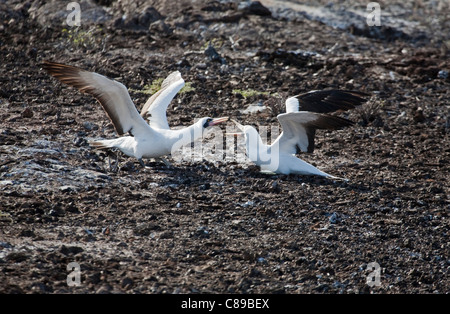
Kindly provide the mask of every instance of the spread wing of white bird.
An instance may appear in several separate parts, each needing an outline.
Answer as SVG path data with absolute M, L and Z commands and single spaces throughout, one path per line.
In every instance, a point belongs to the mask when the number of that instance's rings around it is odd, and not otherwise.
M 143 107 L 141 111 L 141 116 L 147 119 L 152 127 L 163 129 L 170 129 L 167 119 L 166 113 L 168 106 L 172 100 L 185 84 L 185 82 L 181 76 L 180 71 L 175 71 L 170 74 L 163 82 L 160 90 L 150 97 Z
M 282 134 L 278 137 L 279 151 L 281 152 L 293 154 L 297 153 L 301 151 L 310 153 L 314 151 L 314 141 L 316 129 L 337 129 L 354 124 L 352 121 L 339 117 L 326 114 L 304 111 L 300 111 L 298 112 L 291 112 L 278 115 L 277 117 L 282 127 Z
M 134 135 L 148 131 L 149 127 L 145 120 L 141 117 L 129 95 L 127 88 L 119 82 L 109 79 L 102 75 L 92 72 L 86 71 L 76 67 L 47 61 L 43 61 L 43 68 L 50 74 L 65 84 L 72 86 L 85 93 L 93 95 L 101 105 L 107 114 L 113 124 L 116 131 L 119 135 L 129 132 Z
M 268 147 L 263 143 L 259 134 L 253 126 L 245 126 L 231 119 L 245 136 L 247 154 L 251 160 L 265 171 L 287 174 L 309 174 L 337 178 L 322 171 L 293 155 L 301 151 L 310 153 L 314 152 L 314 142 L 316 129 L 327 129 L 332 130 L 353 125 L 352 121 L 326 113 L 337 111 L 346 111 L 362 104 L 367 100 L 361 97 L 369 96 L 362 92 L 334 90 L 326 90 L 324 91 L 314 91 L 286 99 L 286 113 L 280 114 L 277 117 L 282 128 L 282 134 Z M 264 163 L 263 160 L 270 160 L 269 164 Z M 231 133 L 235 136 L 240 133 Z
M 338 111 L 345 111 L 351 109 L 353 109 L 367 101 L 364 97 L 370 96 L 367 94 L 359 91 L 339 90 L 322 90 L 318 91 L 312 91 L 291 97 L 286 100 L 286 112 L 306 111 L 320 113 L 328 113 Z
M 285 103 L 286 107 L 286 113 L 294 112 L 298 112 L 299 110 L 299 101 L 295 96 L 287 99 Z

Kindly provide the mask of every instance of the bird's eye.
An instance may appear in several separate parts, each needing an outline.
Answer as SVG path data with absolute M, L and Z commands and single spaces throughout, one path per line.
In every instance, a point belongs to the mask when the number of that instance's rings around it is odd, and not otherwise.
M 209 123 L 214 120 L 212 118 L 208 118 L 205 123 L 204 122 L 203 128 L 205 128 L 209 127 Z

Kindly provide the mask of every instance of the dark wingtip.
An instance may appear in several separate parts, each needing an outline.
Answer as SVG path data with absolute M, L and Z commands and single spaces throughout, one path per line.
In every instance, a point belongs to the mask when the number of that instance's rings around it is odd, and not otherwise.
M 333 90 L 318 90 L 295 96 L 299 101 L 300 104 L 299 109 L 305 111 L 310 111 L 320 113 L 327 113 L 339 111 L 346 111 L 357 107 L 368 101 L 367 97 L 371 96 L 365 92 L 350 90 L 339 90 L 335 89 Z
M 43 68 L 48 71 L 49 70 L 53 69 L 57 67 L 63 66 L 63 65 L 58 63 L 47 60 L 44 60 L 41 65 L 42 67 Z
M 44 60 L 41 65 L 42 68 L 48 72 L 51 67 L 52 67 L 53 63 L 53 62 L 46 60 Z
M 79 68 L 72 66 L 55 62 L 44 60 L 41 65 L 44 70 L 45 70 L 50 74 L 58 78 L 58 76 L 65 75 L 69 73 L 77 73 L 81 71 Z

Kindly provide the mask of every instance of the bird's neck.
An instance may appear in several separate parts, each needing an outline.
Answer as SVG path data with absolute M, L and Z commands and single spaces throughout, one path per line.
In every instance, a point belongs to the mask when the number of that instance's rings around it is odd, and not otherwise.
M 189 144 L 202 137 L 203 135 L 203 127 L 201 123 L 196 123 L 184 128 L 176 130 L 173 131 L 172 141 L 171 146 L 172 144 L 172 150 L 177 149 Z
M 262 139 L 258 132 L 250 132 L 245 135 L 246 141 L 246 146 L 247 154 L 250 160 L 254 162 L 255 164 L 259 165 L 264 161 L 262 160 L 267 160 L 268 156 L 267 155 L 269 146 L 263 143 Z

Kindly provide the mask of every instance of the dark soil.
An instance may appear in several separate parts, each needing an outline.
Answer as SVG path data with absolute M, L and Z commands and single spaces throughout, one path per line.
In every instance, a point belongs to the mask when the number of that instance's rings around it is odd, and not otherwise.
M 233 1 L 123 1 L 81 1 L 81 27 L 69 27 L 66 23 L 67 10 L 63 1 L 0 1 L 0 293 L 449 293 L 449 168 L 450 42 L 449 7 L 446 1 L 390 2 L 381 6 L 388 25 L 370 28 L 352 11 L 367 12 L 363 1 L 346 1 L 339 5 L 313 3 L 310 8 L 332 12 L 351 23 L 336 26 L 301 10 L 295 2 L 262 1 L 264 5 Z M 118 153 L 118 158 L 89 148 L 88 139 L 116 137 L 113 127 L 96 100 L 60 83 L 40 68 L 43 59 L 74 65 L 114 78 L 127 86 L 139 110 L 149 96 L 141 92 L 144 87 L 178 69 L 195 90 L 177 96 L 167 111 L 171 126 L 191 125 L 195 118 L 229 116 L 247 125 L 278 126 L 276 114 L 282 111 L 285 97 L 316 89 L 354 89 L 373 95 L 364 106 L 345 115 L 356 125 L 340 131 L 318 132 L 315 153 L 298 156 L 331 174 L 348 178 L 349 182 L 297 175 L 265 175 L 249 163 L 204 161 L 174 163 L 173 169 L 149 159 L 147 169 L 141 169 L 137 161 Z M 67 286 L 68 263 L 80 264 L 81 285 Z M 367 285 L 374 262 L 380 266 L 380 285 Z M 254 114 L 242 113 L 250 104 L 260 103 L 270 108 Z M 262 93 L 245 98 L 235 90 L 256 90 Z

